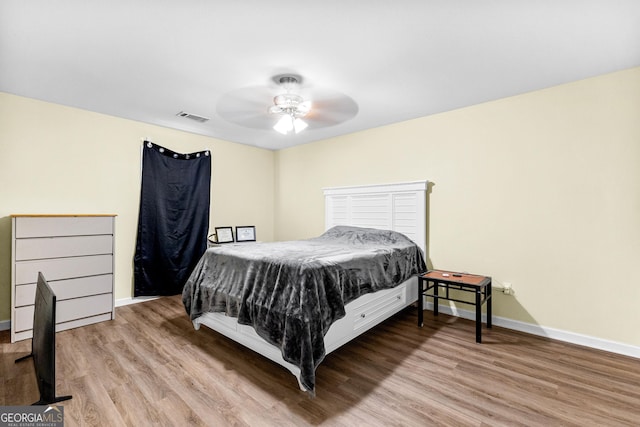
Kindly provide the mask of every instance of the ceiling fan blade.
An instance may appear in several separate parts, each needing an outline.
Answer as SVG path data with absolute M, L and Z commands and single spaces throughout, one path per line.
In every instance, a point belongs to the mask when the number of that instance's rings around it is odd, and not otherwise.
M 216 110 L 219 115 L 224 119 L 242 126 L 257 129 L 268 129 L 272 127 L 274 123 L 274 116 L 269 113 L 269 107 L 273 105 L 274 92 L 269 88 L 258 86 L 252 87 L 246 87 L 235 90 L 221 96 L 218 102 Z
M 309 100 L 303 102 L 298 106 L 298 110 L 299 110 L 301 114 L 305 115 L 309 113 L 313 107 L 313 103 Z
M 313 100 L 313 105 L 311 110 L 305 117 L 310 129 L 332 126 L 342 123 L 351 119 L 356 116 L 359 110 L 358 106 L 353 99 L 345 95 L 340 94 Z

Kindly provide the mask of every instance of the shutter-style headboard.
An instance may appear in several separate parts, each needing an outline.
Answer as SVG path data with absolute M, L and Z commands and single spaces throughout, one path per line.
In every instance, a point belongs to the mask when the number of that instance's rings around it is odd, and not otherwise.
M 346 225 L 393 230 L 404 234 L 411 239 L 426 253 L 426 194 L 428 181 L 416 181 L 412 182 L 376 185 L 324 188 L 325 204 L 325 230 L 337 225 Z

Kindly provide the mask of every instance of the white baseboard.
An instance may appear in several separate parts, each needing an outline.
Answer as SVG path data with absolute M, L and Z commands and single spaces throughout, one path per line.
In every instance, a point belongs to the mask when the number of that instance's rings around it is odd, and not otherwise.
M 497 316 L 493 316 L 492 323 L 493 325 L 548 338 L 610 352 L 636 358 L 640 358 L 640 347 L 580 334 L 557 329 L 523 322 Z M 475 320 L 475 311 L 466 310 L 446 305 L 439 305 L 439 312 L 471 320 Z M 429 310 L 433 310 L 433 302 L 429 302 L 424 306 Z M 486 323 L 486 314 L 482 313 L 482 321 Z
M 128 305 L 153 300 L 160 297 L 153 296 L 151 297 L 130 297 L 116 300 L 115 305 L 116 307 Z M 0 331 L 9 330 L 11 326 L 11 320 L 0 320 Z
M 115 307 L 126 306 L 126 305 L 135 304 L 152 300 L 160 298 L 157 296 L 151 296 L 149 297 L 129 297 L 121 299 L 115 300 Z

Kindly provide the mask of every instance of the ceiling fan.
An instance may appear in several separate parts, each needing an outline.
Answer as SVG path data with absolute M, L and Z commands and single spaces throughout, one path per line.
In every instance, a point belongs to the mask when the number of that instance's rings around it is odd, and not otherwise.
M 217 107 L 217 112 L 222 118 L 242 126 L 251 128 L 269 130 L 273 129 L 282 134 L 296 134 L 306 129 L 316 129 L 336 125 L 352 118 L 358 113 L 358 107 L 354 100 L 341 93 L 304 84 L 301 76 L 294 74 L 282 74 L 272 77 L 270 84 L 263 86 L 250 86 L 231 91 L 220 98 Z
M 275 96 L 273 99 L 274 105 L 267 109 L 269 113 L 280 117 L 274 126 L 273 129 L 283 134 L 286 134 L 292 131 L 298 133 L 308 127 L 307 123 L 301 119 L 311 111 L 312 103 L 296 93 L 298 82 L 298 77 L 291 75 L 278 76 L 278 81 L 286 92 Z

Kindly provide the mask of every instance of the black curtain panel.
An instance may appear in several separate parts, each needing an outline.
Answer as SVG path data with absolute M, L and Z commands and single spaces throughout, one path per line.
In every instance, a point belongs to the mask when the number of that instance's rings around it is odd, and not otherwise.
M 181 154 L 145 141 L 143 148 L 142 181 L 140 207 L 134 266 L 134 296 L 142 296 L 173 295 L 181 293 L 184 284 L 203 253 L 206 251 L 209 220 L 210 196 L 211 158 L 209 151 Z

